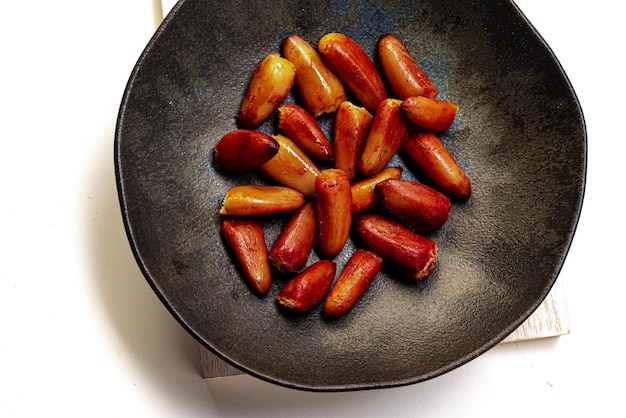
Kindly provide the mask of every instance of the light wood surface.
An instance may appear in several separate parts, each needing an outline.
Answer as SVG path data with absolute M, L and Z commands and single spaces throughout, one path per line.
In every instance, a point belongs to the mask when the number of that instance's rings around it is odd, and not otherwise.
M 561 282 L 557 280 L 551 291 L 536 311 L 519 327 L 503 341 L 503 343 L 520 341 L 559 336 L 570 332 L 570 325 L 566 301 L 565 292 Z

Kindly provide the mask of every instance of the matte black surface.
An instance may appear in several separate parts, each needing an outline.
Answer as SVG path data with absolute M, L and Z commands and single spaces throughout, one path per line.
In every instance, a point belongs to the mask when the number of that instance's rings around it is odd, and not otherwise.
M 435 377 L 469 361 L 502 340 L 532 313 L 549 291 L 558 274 L 571 243 L 582 204 L 586 166 L 586 134 L 582 113 L 574 93 L 556 58 L 511 1 L 228 1 L 181 1 L 165 21 L 144 52 L 130 78 L 120 110 L 115 147 L 116 172 L 123 217 L 136 259 L 151 286 L 176 318 L 204 345 L 245 372 L 275 383 L 308 390 L 333 391 L 406 385 Z M 440 89 L 440 97 L 460 105 L 456 121 L 442 139 L 473 182 L 473 195 L 467 202 L 455 202 L 447 225 L 430 237 L 440 244 L 440 256 L 434 273 L 422 282 L 407 282 L 385 268 L 353 310 L 335 321 L 323 320 L 319 307 L 306 315 L 289 315 L 279 308 L 274 299 L 285 279 L 278 277 L 266 298 L 257 298 L 236 269 L 220 235 L 220 204 L 226 190 L 235 184 L 267 182 L 260 174 L 226 175 L 214 169 L 211 152 L 218 139 L 236 126 L 235 119 L 253 69 L 267 53 L 277 50 L 283 37 L 294 32 L 316 46 L 321 36 L 330 31 L 352 35 L 372 56 L 379 36 L 390 31 L 400 37 Z M 284 222 L 281 216 L 264 219 L 269 246 Z M 336 259 L 339 270 L 354 248 L 352 241 Z M 275 134 L 275 118 L 260 129 Z M 406 168 L 402 178 L 419 179 L 418 174 Z M 323 126 L 330 133 L 332 118 L 325 118 Z M 391 164 L 405 166 L 399 156 Z

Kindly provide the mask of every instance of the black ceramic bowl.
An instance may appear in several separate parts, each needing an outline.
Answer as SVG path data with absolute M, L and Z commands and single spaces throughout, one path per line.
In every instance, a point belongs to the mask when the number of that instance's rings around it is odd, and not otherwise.
M 137 262 L 155 292 L 180 323 L 202 344 L 246 373 L 284 386 L 317 391 L 337 391 L 398 386 L 419 382 L 443 374 L 478 356 L 507 336 L 537 308 L 555 281 L 569 249 L 582 205 L 586 167 L 586 133 L 580 106 L 564 72 L 548 47 L 511 1 L 293 1 L 215 1 L 191 0 L 179 2 L 153 37 L 131 75 L 120 110 L 115 147 L 116 174 L 124 222 Z M 286 279 L 278 276 L 266 298 L 255 297 L 236 267 L 221 236 L 219 208 L 226 190 L 236 184 L 268 182 L 258 172 L 227 176 L 214 167 L 212 150 L 219 138 L 236 127 L 236 116 L 253 70 L 266 54 L 278 50 L 282 39 L 293 32 L 315 45 L 326 32 L 342 32 L 356 39 L 373 58 L 379 36 L 391 32 L 402 39 L 439 88 L 441 97 L 459 105 L 459 113 L 443 140 L 473 182 L 471 199 L 454 203 L 448 223 L 431 237 L 440 247 L 437 269 L 425 280 L 409 283 L 385 267 L 363 297 L 349 313 L 333 321 L 323 319 L 320 306 L 307 314 L 293 315 L 281 310 L 274 299 Z M 286 217 L 263 218 L 268 246 L 277 235 Z M 397 156 L 390 164 L 405 166 L 403 178 L 423 180 Z M 339 270 L 355 247 L 351 240 L 336 260 Z M 275 117 L 259 129 L 275 133 Z M 332 118 L 320 119 L 329 134 Z

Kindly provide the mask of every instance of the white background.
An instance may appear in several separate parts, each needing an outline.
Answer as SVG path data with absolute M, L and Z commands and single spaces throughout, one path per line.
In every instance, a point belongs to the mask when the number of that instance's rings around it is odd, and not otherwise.
M 561 276 L 567 295 L 572 331 L 568 336 L 538 341 L 500 345 L 465 366 L 433 380 L 402 388 L 349 393 L 307 393 L 283 388 L 246 376 L 204 382 L 199 375 L 197 346 L 160 303 L 135 265 L 122 225 L 116 191 L 113 162 L 114 127 L 122 93 L 133 66 L 160 21 L 160 8 L 151 0 L 111 0 L 99 2 L 77 0 L 5 2 L 0 33 L 1 50 L 0 104 L 2 147 L 0 151 L 0 246 L 0 416 L 146 416 L 182 417 L 205 416 L 364 416 L 481 416 L 615 416 L 624 411 L 622 378 L 626 371 L 621 340 L 625 288 L 624 257 L 626 230 L 622 206 L 625 145 L 623 103 L 626 95 L 623 66 L 625 26 L 618 1 L 518 0 L 520 7 L 554 50 L 577 92 L 586 117 L 589 144 L 587 190 L 580 223 Z

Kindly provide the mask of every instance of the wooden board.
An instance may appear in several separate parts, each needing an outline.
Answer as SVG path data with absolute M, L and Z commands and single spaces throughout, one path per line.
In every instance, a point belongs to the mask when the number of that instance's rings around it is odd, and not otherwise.
M 570 325 L 564 289 L 561 282 L 557 280 L 551 291 L 536 311 L 519 327 L 503 341 L 503 343 L 514 342 L 564 335 L 570 333 Z

